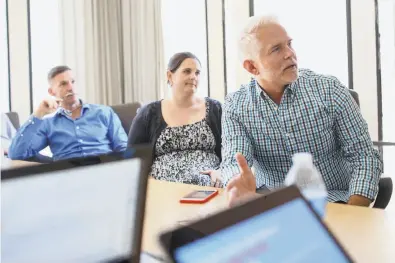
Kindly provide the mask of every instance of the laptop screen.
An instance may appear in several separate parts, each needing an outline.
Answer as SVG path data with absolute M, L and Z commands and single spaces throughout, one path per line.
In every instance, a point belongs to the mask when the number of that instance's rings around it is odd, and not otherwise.
M 131 253 L 134 227 L 136 205 L 138 201 L 140 170 L 140 158 L 129 159 L 87 166 L 20 177 L 2 181 L 1 188 L 2 208 L 1 237 L 2 263 L 31 262 L 104 262 L 122 258 L 129 258 Z
M 175 249 L 174 256 L 177 262 L 186 262 L 190 263 L 197 262 L 230 262 L 234 263 L 241 262 L 316 262 L 335 262 L 340 263 L 349 261 L 327 231 L 321 224 L 305 203 L 301 198 L 297 198 L 280 206 L 274 208 L 224 229 Z

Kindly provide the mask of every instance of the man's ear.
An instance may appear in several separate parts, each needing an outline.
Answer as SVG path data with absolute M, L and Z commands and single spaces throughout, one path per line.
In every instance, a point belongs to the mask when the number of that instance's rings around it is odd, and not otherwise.
M 50 87 L 48 88 L 48 92 L 51 96 L 55 96 L 54 91 L 53 93 L 52 87 Z
M 253 75 L 259 75 L 259 71 L 258 70 L 255 66 L 252 60 L 244 60 L 243 65 L 243 66 L 247 71 Z

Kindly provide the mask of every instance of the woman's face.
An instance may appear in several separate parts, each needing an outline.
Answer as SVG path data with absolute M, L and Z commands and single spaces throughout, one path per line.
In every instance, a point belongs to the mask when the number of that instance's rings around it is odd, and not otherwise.
M 186 94 L 191 94 L 195 93 L 197 88 L 199 84 L 200 76 L 200 63 L 196 60 L 192 58 L 186 58 L 181 64 L 177 70 L 173 73 L 168 70 L 168 80 L 173 90 L 173 92 L 188 95 Z

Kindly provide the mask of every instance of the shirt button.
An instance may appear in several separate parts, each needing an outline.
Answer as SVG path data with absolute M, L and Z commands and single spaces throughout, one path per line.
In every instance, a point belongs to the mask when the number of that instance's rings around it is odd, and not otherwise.
M 84 141 L 81 139 L 78 141 L 81 143 Z
M 34 121 L 32 121 L 32 124 L 34 124 Z
M 76 129 L 79 129 L 79 126 L 77 126 Z
M 23 137 L 23 134 L 19 135 L 22 137 Z

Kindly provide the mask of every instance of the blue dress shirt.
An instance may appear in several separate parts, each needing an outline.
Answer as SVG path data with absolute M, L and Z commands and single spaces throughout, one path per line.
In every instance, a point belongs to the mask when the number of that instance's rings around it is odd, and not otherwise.
M 118 117 L 110 107 L 101 105 L 89 104 L 83 104 L 80 117 L 74 120 L 65 113 L 64 109 L 60 108 L 54 113 L 46 116 L 42 119 L 31 116 L 27 122 L 19 129 L 9 148 L 8 155 L 10 159 L 27 159 L 34 156 L 45 147 L 49 146 L 53 154 L 54 161 L 62 159 L 75 158 L 79 158 L 88 156 L 106 154 L 113 151 L 117 152 L 124 151 L 127 146 L 127 136 Z

